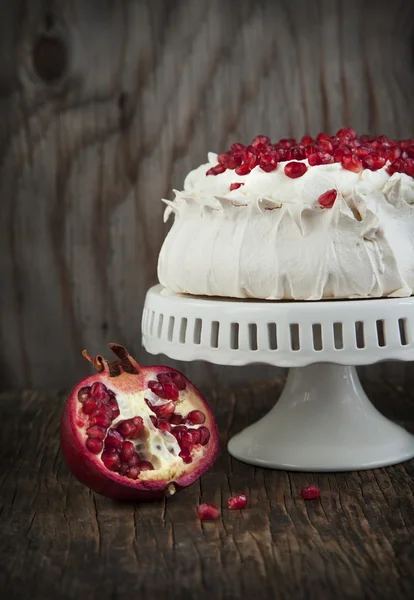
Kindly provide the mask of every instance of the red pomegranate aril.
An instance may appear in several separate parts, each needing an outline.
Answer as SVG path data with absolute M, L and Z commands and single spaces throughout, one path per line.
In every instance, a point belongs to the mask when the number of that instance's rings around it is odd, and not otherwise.
M 337 195 L 337 190 L 333 189 L 328 190 L 319 196 L 318 201 L 319 205 L 324 208 L 330 208 L 334 205 Z
M 193 437 L 190 431 L 186 431 L 181 435 L 180 442 L 180 447 L 184 450 L 191 452 L 192 449 L 194 445 L 193 438 Z
M 105 412 L 101 412 L 101 409 L 98 409 L 90 418 L 90 425 L 98 425 L 107 428 L 112 424 L 112 416 L 110 416 Z
M 333 151 L 333 146 L 330 140 L 328 139 L 322 139 L 318 141 L 317 148 L 319 152 L 326 153 L 332 153 Z
M 226 169 L 223 165 L 219 164 L 215 166 L 210 168 L 211 169 L 207 170 L 206 175 L 218 175 L 224 172 Z
M 206 418 L 203 412 L 198 410 L 195 410 L 188 413 L 186 420 L 191 424 L 202 424 L 205 422 Z
M 173 425 L 177 425 L 181 424 L 183 418 L 181 414 L 177 413 L 175 413 L 170 417 L 169 422 Z
M 362 163 L 361 161 L 357 156 L 353 155 L 345 155 L 342 160 L 341 163 L 344 169 L 351 171 L 356 173 L 361 171 L 362 167 Z
M 133 454 L 126 462 L 129 468 L 130 467 L 138 466 L 141 462 L 137 454 Z
M 166 393 L 164 384 L 163 384 L 158 381 L 149 381 L 148 384 L 148 388 L 155 394 L 162 399 L 166 399 Z
M 157 405 L 153 405 L 151 406 L 151 410 L 160 418 L 166 419 L 170 418 L 173 413 L 174 415 L 175 407 L 174 402 L 170 400 L 166 402 L 167 403 Z
M 320 160 L 320 164 L 330 164 L 334 162 L 334 159 L 332 155 L 328 153 L 318 152 L 318 155 Z
M 120 457 L 123 462 L 127 462 L 132 457 L 135 455 L 135 448 L 133 443 L 129 441 L 124 441 L 120 452 Z
M 246 165 L 250 170 L 254 168 L 258 164 L 259 160 L 257 153 L 251 150 L 246 149 L 246 150 L 243 155 L 243 164 L 239 168 L 244 165 Z M 239 174 L 238 170 L 234 171 L 238 174 Z
M 121 464 L 120 458 L 114 449 L 109 450 L 104 450 L 101 456 L 102 461 L 108 470 L 116 472 L 120 470 Z
M 120 412 L 118 404 L 115 398 L 110 398 L 108 403 L 108 407 L 112 410 L 112 419 L 113 419 L 117 418 L 120 414 Z
M 128 474 L 129 468 L 127 464 L 125 463 L 121 463 L 121 465 L 119 471 L 120 474 L 126 476 Z
M 170 423 L 168 421 L 161 419 L 158 422 L 158 429 L 161 431 L 165 431 L 170 432 L 172 428 Z
M 210 439 L 210 433 L 209 429 L 206 428 L 208 427 L 203 426 L 199 428 L 198 429 L 200 436 L 200 441 L 199 443 L 204 446 L 205 445 L 207 445 Z
M 235 173 L 240 176 L 246 175 L 250 173 L 251 169 L 247 164 L 241 164 L 240 166 L 235 169 Z
M 235 156 L 229 153 L 223 153 L 218 156 L 218 162 L 228 169 L 234 169 L 241 164 L 241 156 Z
M 311 500 L 316 499 L 320 497 L 320 490 L 317 486 L 313 485 L 308 485 L 304 487 L 303 487 L 301 491 L 301 497 L 305 500 Z
M 310 166 L 316 166 L 321 164 L 321 159 L 319 155 L 319 153 L 313 153 L 308 156 L 308 162 Z
M 281 148 L 289 150 L 290 148 L 296 144 L 296 139 L 292 138 L 282 138 L 281 140 L 280 138 L 279 144 Z
M 278 165 L 277 155 L 275 154 L 269 154 L 261 156 L 259 163 L 260 168 L 264 171 L 266 172 L 270 172 L 276 169 Z
M 151 462 L 147 461 L 142 461 L 140 462 L 139 463 L 139 467 L 141 471 L 145 471 L 154 470 L 154 467 Z
M 90 387 L 88 386 L 81 388 L 78 393 L 78 400 L 82 403 L 86 401 L 90 396 Z
M 105 401 L 109 399 L 109 396 L 107 392 L 106 386 L 100 382 L 95 382 L 92 386 L 90 391 L 90 395 L 95 398 L 102 401 Z
M 95 426 L 90 427 L 86 430 L 86 434 L 88 437 L 98 439 L 102 441 L 105 437 L 106 433 L 106 429 L 98 425 L 93 425 Z
M 201 436 L 201 435 L 198 429 L 195 428 L 190 430 L 193 440 L 194 445 L 199 444 L 200 444 Z
M 105 449 L 115 449 L 117 450 L 123 447 L 124 440 L 123 436 L 116 430 L 112 429 L 110 431 L 109 429 L 107 436 L 105 440 Z
M 192 462 L 192 458 L 189 450 L 183 450 L 179 453 L 179 457 L 182 459 L 184 463 L 188 464 Z
M 129 478 L 135 480 L 137 479 L 140 473 L 140 469 L 136 466 L 128 468 L 127 473 L 126 473 Z
M 310 136 L 308 135 L 304 135 L 301 139 L 301 144 L 305 146 L 308 146 L 314 143 L 314 139 Z
M 233 143 L 231 146 L 230 150 L 234 155 L 238 155 L 242 154 L 245 150 L 245 145 L 240 143 Z
M 372 150 L 372 149 L 366 146 L 360 146 L 354 150 L 355 155 L 362 159 L 366 157 L 371 154 Z
M 407 175 L 414 177 L 414 159 L 410 158 L 406 158 L 408 159 L 405 159 L 404 171 L 403 172 Z
M 285 175 L 289 177 L 290 178 L 298 178 L 302 176 L 306 173 L 307 169 L 307 167 L 304 163 L 298 162 L 290 162 L 285 165 L 284 170 Z
M 236 190 L 240 188 L 245 183 L 241 183 L 238 182 L 230 184 L 230 191 Z
M 241 494 L 228 498 L 227 503 L 229 509 L 232 510 L 242 509 L 246 507 L 248 502 L 247 496 L 244 494 Z
M 98 410 L 101 405 L 101 401 L 91 397 L 88 400 L 84 401 L 82 407 L 82 411 L 86 414 L 92 414 Z
M 291 159 L 296 160 L 302 160 L 306 159 L 306 151 L 304 146 L 302 145 L 296 145 L 298 146 L 293 146 L 290 151 L 291 155 Z
M 258 147 L 256 146 L 262 145 L 266 146 L 270 144 L 271 142 L 270 138 L 264 135 L 258 135 L 252 140 L 251 145 L 254 147 Z
M 351 139 L 357 138 L 356 137 L 356 132 L 351 128 L 342 128 L 338 130 L 336 134 L 337 137 L 348 137 Z
M 137 416 L 122 422 L 117 425 L 117 429 L 120 434 L 126 438 L 132 439 L 136 439 L 141 436 L 144 431 L 144 425 L 142 417 Z
M 346 146 L 341 146 L 334 151 L 334 161 L 337 162 L 341 162 L 345 156 L 351 155 L 351 150 Z
M 175 401 L 179 399 L 179 391 L 175 383 L 172 382 L 163 384 L 164 386 L 165 394 L 165 398 L 170 400 Z
M 155 427 L 158 427 L 158 422 L 159 424 L 158 418 L 153 415 L 150 415 L 150 419 Z M 147 399 L 145 400 L 147 404 L 151 409 L 152 411 L 152 406 L 150 402 Z
M 170 376 L 174 384 L 175 384 L 179 391 L 186 389 L 186 382 L 184 376 L 180 373 L 176 371 L 170 371 Z
M 386 170 L 388 174 L 392 175 L 397 172 L 401 172 L 401 174 L 404 170 L 405 165 L 403 159 L 397 159 L 389 165 L 387 166 Z
M 402 156 L 402 152 L 401 148 L 397 147 L 393 147 L 388 150 L 385 154 L 386 158 L 392 163 L 394 162 Z
M 197 517 L 201 520 L 212 520 L 218 517 L 220 513 L 218 507 L 213 504 L 207 503 L 203 503 L 196 508 Z
M 374 171 L 380 169 L 385 165 L 386 159 L 377 152 L 374 152 L 362 159 L 362 164 L 365 169 L 373 170 Z
M 407 147 L 406 152 L 408 158 L 414 158 L 414 147 L 410 146 L 411 147 Z
M 98 454 L 102 451 L 103 447 L 103 441 L 95 438 L 88 438 L 85 444 L 87 449 L 94 454 Z

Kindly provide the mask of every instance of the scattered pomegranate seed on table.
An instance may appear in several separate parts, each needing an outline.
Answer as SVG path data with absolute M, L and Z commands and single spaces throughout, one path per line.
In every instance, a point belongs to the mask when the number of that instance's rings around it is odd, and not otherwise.
M 243 509 L 247 506 L 248 500 L 247 496 L 244 494 L 241 494 L 231 497 L 227 500 L 228 508 L 231 510 Z
M 304 487 L 303 487 L 301 491 L 301 497 L 305 500 L 311 500 L 318 499 L 320 496 L 320 490 L 317 486 L 313 485 L 308 485 Z
M 219 516 L 220 512 L 217 506 L 209 503 L 203 503 L 196 508 L 197 517 L 201 520 L 211 520 L 215 519 Z

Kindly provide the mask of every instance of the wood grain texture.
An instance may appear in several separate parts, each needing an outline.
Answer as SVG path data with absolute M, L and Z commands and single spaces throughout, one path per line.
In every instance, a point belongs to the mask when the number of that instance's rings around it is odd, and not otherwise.
M 224 448 L 229 437 L 267 412 L 282 389 L 283 381 L 270 384 L 209 390 L 208 396 L 218 418 L 223 452 L 213 468 L 196 483 L 167 501 L 143 504 L 117 503 L 93 494 L 70 476 L 59 452 L 58 430 L 63 398 L 61 394 L 34 392 L 0 394 L 0 406 L 3 414 L 0 454 L 0 586 L 2 597 L 17 600 L 55 598 L 61 600 L 126 598 L 182 600 L 235 600 L 258 597 L 262 600 L 395 600 L 412 600 L 414 593 L 413 549 L 414 521 L 414 461 L 373 471 L 336 474 L 289 473 L 258 468 L 231 459 Z M 366 392 L 376 400 L 376 406 L 414 432 L 413 386 L 397 387 L 383 381 L 373 383 L 365 381 Z M 221 517 L 215 522 L 199 523 L 193 509 L 201 501 L 214 502 L 222 507 Z M 230 495 L 241 492 L 249 494 L 249 506 L 243 511 L 227 511 L 226 500 Z M 312 481 L 321 487 L 321 501 L 304 502 L 300 497 L 301 487 Z
M 125 344 L 140 360 L 149 361 L 140 347 L 140 318 L 145 292 L 156 280 L 156 259 L 167 228 L 162 223 L 162 197 L 171 197 L 171 188 L 181 186 L 186 173 L 204 160 L 207 150 L 221 149 L 236 139 L 246 141 L 260 131 L 276 137 L 331 130 L 350 123 L 358 130 L 398 136 L 414 135 L 413 4 L 402 0 L 312 0 L 212 0 L 208 2 L 155 0 L 20 0 L 0 3 L 0 330 L 2 386 L 69 386 L 86 372 L 79 350 L 102 351 L 109 340 Z M 204 364 L 190 364 L 185 370 L 193 379 L 211 381 L 267 376 L 273 371 L 266 367 L 234 371 Z M 392 373 L 405 376 L 404 366 Z

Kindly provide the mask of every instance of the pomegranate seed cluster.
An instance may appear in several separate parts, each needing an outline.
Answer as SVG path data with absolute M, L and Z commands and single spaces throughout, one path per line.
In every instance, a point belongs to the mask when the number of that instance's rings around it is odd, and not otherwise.
M 228 151 L 218 155 L 218 164 L 207 171 L 206 175 L 217 175 L 229 169 L 234 170 L 235 174 L 240 176 L 249 174 L 251 170 L 258 166 L 265 172 L 271 172 L 278 168 L 278 164 L 284 162 L 284 174 L 291 178 L 297 178 L 303 176 L 307 170 L 307 165 L 301 161 L 307 159 L 309 166 L 315 166 L 336 163 L 340 163 L 344 169 L 354 172 L 360 172 L 363 168 L 375 171 L 387 165 L 387 172 L 391 175 L 397 172 L 414 177 L 414 139 L 392 140 L 383 135 L 376 137 L 368 135 L 358 136 L 352 128 L 342 128 L 333 136 L 320 132 L 315 139 L 305 134 L 300 141 L 292 138 L 284 138 L 273 144 L 268 136 L 260 135 L 256 136 L 248 147 L 240 143 L 234 143 Z M 239 182 L 231 183 L 230 190 L 237 189 L 243 184 Z
M 92 385 L 81 388 L 78 393 L 78 400 L 82 405 L 81 410 L 88 420 L 86 428 L 86 448 L 92 453 L 98 455 L 107 469 L 132 479 L 137 479 L 142 471 L 154 470 L 154 466 L 142 457 L 145 452 L 146 429 L 142 417 L 138 416 L 117 422 L 113 428 L 111 423 L 121 415 L 115 393 L 99 381 Z M 150 418 L 154 426 L 162 432 L 169 432 L 175 437 L 180 448 L 179 455 L 184 463 L 192 463 L 191 453 L 196 445 L 206 446 L 210 439 L 210 430 L 202 425 L 206 419 L 205 414 L 199 410 L 192 410 L 185 416 L 175 412 L 180 392 L 186 388 L 185 379 L 177 372 L 166 372 L 157 374 L 157 379 L 148 382 L 148 389 L 160 399 L 166 401 L 156 404 L 150 399 L 144 399 L 153 413 Z

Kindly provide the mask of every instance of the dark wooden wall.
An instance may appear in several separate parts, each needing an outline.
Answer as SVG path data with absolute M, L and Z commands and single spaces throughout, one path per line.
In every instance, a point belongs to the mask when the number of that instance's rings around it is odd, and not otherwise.
M 406 0 L 208 0 L 55 0 L 18 0 L 0 2 L 0 304 L 1 386 L 68 386 L 88 371 L 79 354 L 85 346 L 92 352 L 103 351 L 108 341 L 124 343 L 144 362 L 151 360 L 140 347 L 140 318 L 145 292 L 156 280 L 156 260 L 165 232 L 160 199 L 181 185 L 185 174 L 205 159 L 207 150 L 219 150 L 235 140 L 246 141 L 260 131 L 274 137 L 295 136 L 352 125 L 356 130 L 399 136 L 414 136 L 414 3 Z M 271 368 L 232 370 L 202 364 L 185 366 L 186 372 L 199 380 L 270 375 Z M 391 375 L 404 376 L 404 367 L 389 367 Z

